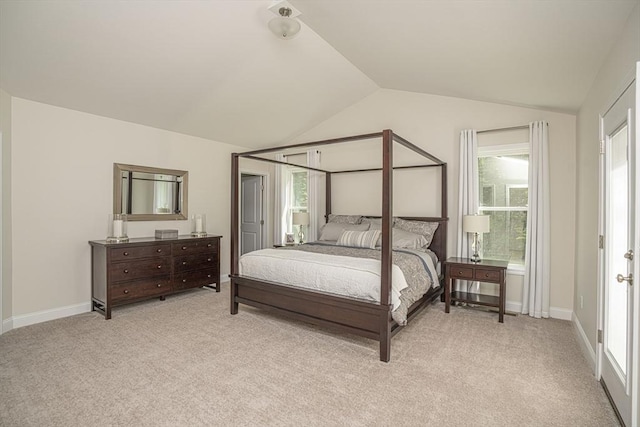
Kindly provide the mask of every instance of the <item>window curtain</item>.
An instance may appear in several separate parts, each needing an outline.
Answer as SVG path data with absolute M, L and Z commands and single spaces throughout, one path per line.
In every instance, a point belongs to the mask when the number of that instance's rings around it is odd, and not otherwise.
M 307 191 L 308 201 L 309 223 L 306 241 L 311 242 L 318 240 L 319 219 L 319 207 L 320 177 L 321 173 L 316 171 L 308 170 Z M 307 166 L 315 168 L 320 168 L 320 151 L 313 149 L 307 151 Z
M 291 226 L 292 222 L 290 206 L 291 204 L 291 174 L 288 173 L 287 166 L 280 164 L 276 164 L 275 179 L 275 209 L 274 240 L 274 244 L 283 244 L 284 240 L 284 234 L 292 232 Z M 282 162 L 287 162 L 287 157 L 282 154 L 276 154 L 275 159 Z
M 550 309 L 550 218 L 549 195 L 549 165 L 548 126 L 547 122 L 532 122 L 529 126 L 530 141 L 528 205 L 529 209 L 527 219 L 527 240 L 525 254 L 525 271 L 522 306 L 522 314 L 527 314 L 536 318 L 548 318 Z
M 474 130 L 463 130 L 460 135 L 460 160 L 459 183 L 459 196 L 457 226 L 457 236 L 456 255 L 459 257 L 470 258 L 472 254 L 472 240 L 468 233 L 463 233 L 462 223 L 464 215 L 473 215 L 478 213 L 478 169 L 477 146 L 477 132 Z M 466 290 L 464 288 L 473 282 L 455 281 L 460 284 L 457 290 Z

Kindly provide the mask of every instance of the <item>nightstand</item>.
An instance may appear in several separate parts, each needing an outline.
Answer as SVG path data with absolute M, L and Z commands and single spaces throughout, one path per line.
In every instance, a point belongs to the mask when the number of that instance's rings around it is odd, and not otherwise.
M 508 261 L 485 260 L 475 263 L 466 258 L 453 258 L 449 258 L 444 262 L 445 274 L 445 312 L 449 314 L 451 303 L 457 301 L 472 304 L 498 308 L 500 324 L 504 322 L 504 318 L 506 294 L 506 273 Z M 464 280 L 494 283 L 499 284 L 499 296 L 493 296 L 452 290 L 454 280 Z

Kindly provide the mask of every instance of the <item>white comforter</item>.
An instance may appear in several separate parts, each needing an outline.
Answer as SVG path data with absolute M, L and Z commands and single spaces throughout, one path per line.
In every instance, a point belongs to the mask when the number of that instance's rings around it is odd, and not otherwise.
M 379 260 L 313 253 L 294 250 L 263 249 L 245 254 L 240 258 L 239 267 L 240 275 L 268 281 L 336 294 L 374 302 L 380 302 L 381 264 Z M 394 311 L 400 304 L 400 292 L 408 286 L 403 273 L 398 266 L 392 265 L 392 286 L 391 301 Z M 427 254 L 416 251 L 411 251 L 420 255 L 425 261 L 433 277 L 438 277 L 432 259 Z

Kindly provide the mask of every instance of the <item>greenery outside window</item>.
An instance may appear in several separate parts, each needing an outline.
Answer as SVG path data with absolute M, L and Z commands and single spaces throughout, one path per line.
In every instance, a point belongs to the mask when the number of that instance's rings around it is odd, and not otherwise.
M 528 187 L 529 147 L 526 143 L 500 146 L 478 147 L 479 202 L 479 214 L 490 215 L 490 233 L 485 233 L 482 248 L 483 258 L 509 261 L 510 268 L 522 269 L 524 267 L 528 208 Z

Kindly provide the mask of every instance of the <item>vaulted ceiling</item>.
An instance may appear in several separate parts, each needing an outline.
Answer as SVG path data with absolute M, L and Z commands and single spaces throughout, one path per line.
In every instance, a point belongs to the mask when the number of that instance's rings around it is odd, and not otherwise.
M 585 97 L 599 69 L 638 0 L 548 0 L 494 1 L 346 0 L 340 1 L 288 0 L 304 25 L 297 38 L 282 42 L 267 30 L 267 22 L 276 15 L 267 9 L 275 2 L 266 0 L 166 1 L 22 1 L 4 0 L 0 2 L 0 87 L 14 96 L 247 147 L 257 147 L 284 143 L 379 89 L 386 88 L 459 97 L 575 113 Z

